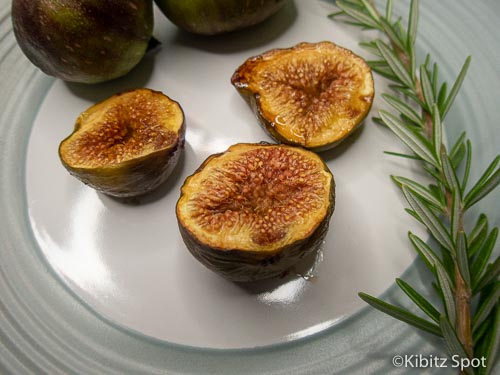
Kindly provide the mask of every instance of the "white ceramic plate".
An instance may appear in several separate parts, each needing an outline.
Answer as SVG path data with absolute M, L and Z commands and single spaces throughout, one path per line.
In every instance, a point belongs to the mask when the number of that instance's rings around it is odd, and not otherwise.
M 364 305 L 357 296 L 358 290 L 380 295 L 409 264 L 413 256 L 405 237 L 412 221 L 403 214 L 404 202 L 388 178 L 389 174 L 415 175 L 410 163 L 384 156 L 381 151 L 400 149 L 393 135 L 368 120 L 364 127 L 335 151 L 322 154 L 337 178 L 337 205 L 320 261 L 302 266 L 303 275 L 314 265 L 314 282 L 294 275 L 278 282 L 266 282 L 244 287 L 226 281 L 202 267 L 187 252 L 179 236 L 173 210 L 182 181 L 211 153 L 219 152 L 236 142 L 270 140 L 257 124 L 253 114 L 228 82 L 234 69 L 248 57 L 272 48 L 291 46 L 301 41 L 331 40 L 366 56 L 356 45 L 367 34 L 325 18 L 332 6 L 322 1 L 296 1 L 269 21 L 251 30 L 214 39 L 193 37 L 178 31 L 157 13 L 156 36 L 162 43 L 160 51 L 147 57 L 128 77 L 94 87 L 61 83 L 45 77 L 21 57 L 8 26 L 8 7 L 4 5 L 2 50 L 2 76 L 6 75 L 2 106 L 2 186 L 2 300 L 2 339 L 6 349 L 1 352 L 7 368 L 42 373 L 153 373 L 157 372 L 220 373 L 249 372 L 322 373 L 349 368 L 349 373 L 390 369 L 390 356 L 417 343 L 421 351 L 437 350 L 433 341 L 424 341 L 411 330 L 368 309 L 345 320 Z M 188 125 L 186 152 L 170 181 L 139 204 L 127 204 L 96 193 L 68 175 L 57 159 L 57 145 L 72 129 L 76 116 L 88 106 L 116 92 L 140 86 L 161 90 L 180 102 L 186 112 Z M 465 92 L 448 120 L 468 129 L 473 118 L 486 127 L 481 131 L 472 127 L 472 138 L 484 145 L 476 156 L 485 163 L 494 155 L 498 142 L 488 129 L 498 111 L 490 94 L 479 101 L 476 93 L 489 89 L 486 73 L 499 76 L 498 68 L 493 65 L 499 49 L 477 50 L 475 33 L 464 34 L 455 45 L 435 30 L 460 30 L 463 16 L 474 26 L 483 29 L 481 43 L 499 44 L 486 32 L 498 13 L 498 6 L 486 2 L 477 9 L 454 8 L 447 25 L 436 23 L 428 1 L 422 3 L 421 45 L 445 62 L 443 74 L 451 80 L 471 48 L 481 57 L 470 73 L 476 78 L 464 88 Z M 404 275 L 418 284 L 426 275 L 417 264 Z M 387 85 L 377 77 L 377 93 L 385 91 Z M 214 350 L 209 348 L 262 348 L 250 350 Z M 406 4 L 399 4 L 395 10 L 407 11 Z M 445 4 L 437 9 L 449 13 Z M 387 299 L 399 294 L 389 291 Z
M 108 84 L 88 87 L 56 81 L 46 96 L 35 120 L 28 148 L 26 179 L 28 207 L 32 227 L 39 246 L 50 264 L 72 290 L 99 313 L 123 326 L 156 338 L 192 346 L 233 348 L 261 346 L 303 336 L 328 327 L 363 306 L 356 292 L 362 289 L 377 295 L 383 292 L 409 264 L 413 255 L 406 243 L 406 231 L 412 221 L 401 208 L 402 202 L 395 186 L 388 177 L 390 173 L 404 174 L 412 168 L 412 163 L 385 156 L 382 150 L 398 148 L 391 133 L 368 120 L 364 127 L 338 149 L 321 155 L 336 177 L 336 210 L 321 254 L 322 260 L 315 265 L 314 279 L 293 275 L 285 279 L 244 285 L 228 282 L 204 268 L 188 252 L 179 233 L 175 213 L 175 206 L 182 182 L 211 154 L 221 152 L 234 143 L 272 141 L 260 127 L 250 109 L 230 83 L 231 74 L 247 58 L 272 48 L 293 46 L 301 41 L 320 41 L 329 39 L 334 32 L 337 44 L 356 50 L 361 33 L 335 25 L 325 16 L 334 10 L 321 2 L 299 2 L 291 4 L 264 27 L 219 38 L 197 38 L 178 33 L 176 28 L 166 22 L 157 22 L 156 36 L 163 42 L 161 49 L 130 76 Z M 70 176 L 60 163 L 57 153 L 59 143 L 72 131 L 76 117 L 96 100 L 139 85 L 162 91 L 179 102 L 185 111 L 187 128 L 185 155 L 172 178 L 156 192 L 134 204 L 128 204 L 95 192 Z M 388 91 L 385 82 L 377 79 L 376 92 Z M 381 105 L 377 97 L 373 107 L 375 112 Z M 148 61 L 153 67 L 145 73 Z M 311 272 L 302 266 L 301 273 Z M 270 34 L 269 41 L 260 37 Z M 158 12 L 156 19 L 164 21 Z

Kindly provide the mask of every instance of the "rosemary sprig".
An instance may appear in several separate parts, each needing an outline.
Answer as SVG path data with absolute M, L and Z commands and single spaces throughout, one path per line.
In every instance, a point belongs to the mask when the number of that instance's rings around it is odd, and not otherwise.
M 329 16 L 366 29 L 377 30 L 383 34 L 386 40 L 379 39 L 359 44 L 377 57 L 369 63 L 373 71 L 392 81 L 394 94 L 381 95 L 395 112 L 381 111 L 375 120 L 391 129 L 413 154 L 386 153 L 416 159 L 434 181 L 427 185 L 399 176 L 391 176 L 401 189 L 410 207 L 407 212 L 426 227 L 437 244 L 433 247 L 414 234 L 409 233 L 410 242 L 436 278 L 436 282 L 432 284 L 441 301 L 440 310 L 403 280 L 396 280 L 397 284 L 426 316 L 420 317 L 404 309 L 363 293 L 358 294 L 364 301 L 383 312 L 425 331 L 443 337 L 450 354 L 469 359 L 485 356 L 487 365 L 476 369 L 469 367 L 464 370 L 467 374 L 490 374 L 500 347 L 500 305 L 500 257 L 491 260 L 498 233 L 498 228 L 489 229 L 487 215 L 481 214 L 472 230 L 467 233 L 464 224 L 471 219 L 466 212 L 500 184 L 500 155 L 495 158 L 472 187 L 468 188 L 469 173 L 472 166 L 472 146 L 464 132 L 448 151 L 443 141 L 443 123 L 464 81 L 471 59 L 467 58 L 450 90 L 446 82 L 440 83 L 438 63 L 432 64 L 429 54 L 418 68 L 415 56 L 419 5 L 418 0 L 411 0 L 408 21 L 404 26 L 402 19 L 393 19 L 391 0 L 386 1 L 385 12 L 381 13 L 373 2 L 368 0 L 336 0 L 339 11 Z

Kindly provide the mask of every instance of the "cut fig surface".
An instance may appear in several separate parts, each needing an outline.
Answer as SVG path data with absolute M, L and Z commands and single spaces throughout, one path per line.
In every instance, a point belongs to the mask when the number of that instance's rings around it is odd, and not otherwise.
M 59 155 L 62 162 L 71 174 L 90 186 L 107 194 L 120 197 L 136 196 L 149 192 L 165 181 L 177 163 L 184 142 L 185 134 L 184 114 L 179 104 L 160 92 L 147 89 L 137 89 L 115 95 L 89 108 L 78 116 L 73 133 L 60 143 Z
M 236 144 L 223 153 L 210 156 L 193 175 L 187 178 L 182 188 L 176 211 L 181 233 L 189 251 L 207 267 L 227 278 L 236 281 L 251 281 L 280 275 L 300 259 L 319 248 L 326 233 L 334 206 L 334 179 L 328 168 L 316 154 L 301 148 L 284 145 L 258 144 Z
M 357 128 L 370 110 L 374 95 L 374 86 L 371 70 L 363 59 L 344 48 L 329 42 L 301 43 L 289 49 L 275 49 L 249 59 L 240 66 L 233 75 L 231 81 L 238 91 L 249 101 L 259 120 L 272 137 L 281 142 L 321 151 L 335 146 Z

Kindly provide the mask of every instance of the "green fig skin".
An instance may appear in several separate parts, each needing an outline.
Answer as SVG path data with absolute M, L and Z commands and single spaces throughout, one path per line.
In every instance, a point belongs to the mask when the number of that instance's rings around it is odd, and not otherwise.
M 155 0 L 156 4 L 169 20 L 182 29 L 192 33 L 204 35 L 212 35 L 225 33 L 251 26 L 261 22 L 268 18 L 282 8 L 288 0 L 188 0 Z
M 214 272 L 231 281 L 238 282 L 250 282 L 273 278 L 282 276 L 294 265 L 300 260 L 319 251 L 323 245 L 324 240 L 329 228 L 329 220 L 333 213 L 335 196 L 334 190 L 334 185 L 332 185 L 331 198 L 331 206 L 326 217 L 321 222 L 311 235 L 306 239 L 290 244 L 274 255 L 263 255 L 257 252 L 213 248 L 197 240 L 195 236 L 189 232 L 188 228 L 179 223 L 179 229 L 184 242 L 187 248 L 192 255 L 207 268 Z
M 69 82 L 96 83 L 113 79 L 124 75 L 137 65 L 144 55 L 153 31 L 152 0 L 12 0 L 12 19 L 15 36 L 20 47 L 31 62 L 45 73 Z
M 104 167 L 91 169 L 83 168 L 75 168 L 64 162 L 62 157 L 60 156 L 63 165 L 68 170 L 70 174 L 81 181 L 86 185 L 98 191 L 107 195 L 119 198 L 124 198 L 137 197 L 149 193 L 165 182 L 170 175 L 177 164 L 184 147 L 184 140 L 185 126 L 183 123 L 178 141 L 168 149 L 163 149 L 143 157 L 131 160 L 114 167 Z

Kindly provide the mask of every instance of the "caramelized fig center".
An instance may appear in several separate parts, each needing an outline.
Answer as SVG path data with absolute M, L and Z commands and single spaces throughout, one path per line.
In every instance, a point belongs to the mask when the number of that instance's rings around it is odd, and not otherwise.
M 68 146 L 71 150 L 68 154 L 73 160 L 69 161 L 74 165 L 89 167 L 109 166 L 129 160 L 166 148 L 176 142 L 177 133 L 165 126 L 165 118 L 175 116 L 174 109 L 167 101 L 151 96 L 136 95 L 124 98 L 119 96 L 113 104 L 95 110 L 90 113 L 85 112 L 80 116 L 78 134 Z
M 331 56 L 324 56 L 319 60 L 313 56 L 304 55 L 297 58 L 290 64 L 281 64 L 277 61 L 262 72 L 260 92 L 267 102 L 273 103 L 274 112 L 281 117 L 281 121 L 293 126 L 296 134 L 308 141 L 324 128 L 330 126 L 331 122 L 341 119 L 348 119 L 356 117 L 361 111 L 356 105 L 357 98 L 352 97 L 353 92 L 363 85 L 364 76 L 355 64 L 350 64 Z
M 239 228 L 246 228 L 249 232 L 251 240 L 258 245 L 268 245 L 281 240 L 285 237 L 291 224 L 300 221 L 309 212 L 317 211 L 324 202 L 322 198 L 325 194 L 324 177 L 318 164 L 298 153 L 285 148 L 266 148 L 247 151 L 235 159 L 230 159 L 219 167 L 211 170 L 208 178 L 203 179 L 198 192 L 191 201 L 193 216 L 199 226 L 212 233 L 216 233 L 222 230 L 230 232 Z
M 374 94 L 373 81 L 370 68 L 363 59 L 348 50 L 329 42 L 302 43 L 287 49 L 274 49 L 246 60 L 233 74 L 231 81 L 241 94 L 249 101 L 259 120 L 273 138 L 281 142 L 316 150 L 323 150 L 333 147 L 350 134 L 360 124 L 367 114 L 371 106 Z

